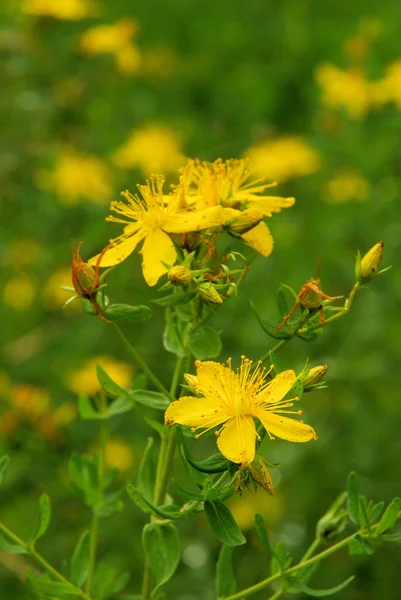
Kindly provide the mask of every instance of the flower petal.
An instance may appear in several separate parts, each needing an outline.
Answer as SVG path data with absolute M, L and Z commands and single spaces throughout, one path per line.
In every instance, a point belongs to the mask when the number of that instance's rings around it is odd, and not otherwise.
M 295 198 L 288 198 L 272 196 L 264 196 L 266 197 L 253 198 L 249 203 L 249 208 L 254 208 L 260 210 L 264 215 L 269 216 L 273 213 L 280 213 L 282 208 L 287 208 L 293 206 L 295 202 Z
M 225 208 L 221 206 L 213 206 L 202 210 L 192 211 L 181 211 L 172 215 L 165 220 L 163 224 L 163 230 L 173 233 L 182 233 L 195 231 L 199 231 L 205 229 L 222 225 L 240 214 L 239 211 L 229 208 Z
M 296 373 L 292 370 L 287 370 L 278 374 L 257 397 L 257 403 L 261 402 L 269 404 L 273 404 L 279 402 L 290 390 L 293 386 L 296 380 Z
M 223 455 L 231 461 L 236 463 L 240 463 L 245 466 L 253 461 L 255 454 L 256 431 L 254 422 L 252 417 L 240 415 L 234 418 L 224 426 L 218 438 L 217 443 L 219 449 Z
M 144 277 L 148 285 L 152 286 L 156 285 L 161 276 L 169 270 L 163 265 L 161 261 L 173 265 L 176 259 L 176 251 L 173 243 L 169 236 L 160 229 L 150 229 L 147 235 L 141 253 L 143 256 L 142 268 Z
M 222 411 L 217 403 L 211 399 L 199 398 L 192 396 L 186 396 L 172 403 L 167 409 L 165 413 L 165 425 L 176 423 L 193 427 L 201 427 L 205 429 L 216 426 L 229 419 L 229 415 Z
M 269 229 L 265 223 L 261 222 L 255 227 L 249 231 L 241 235 L 242 239 L 244 239 L 248 245 L 255 249 L 259 253 L 266 257 L 270 255 L 273 249 L 274 241 Z
M 108 250 L 104 254 L 99 267 L 110 267 L 118 264 L 127 258 L 135 249 L 138 244 L 144 237 L 144 233 L 142 229 L 122 242 L 116 244 Z M 88 261 L 90 265 L 95 265 L 100 255 L 99 253 Z
M 259 409 L 254 412 L 254 416 L 258 418 L 269 433 L 273 435 L 292 442 L 306 442 L 312 439 L 317 439 L 317 435 L 312 427 L 300 421 L 277 414 L 274 413 L 268 410 Z

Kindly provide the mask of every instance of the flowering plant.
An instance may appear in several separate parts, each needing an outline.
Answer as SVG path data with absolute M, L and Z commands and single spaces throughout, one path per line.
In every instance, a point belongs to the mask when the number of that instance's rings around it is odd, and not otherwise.
M 233 567 L 233 549 L 247 541 L 225 502 L 232 496 L 243 494 L 247 488 L 261 494 L 275 494 L 271 471 L 277 467 L 268 460 L 270 444 L 276 437 L 292 442 L 318 440 L 314 427 L 304 422 L 297 402 L 307 405 L 308 394 L 324 388 L 327 364 L 311 367 L 306 358 L 303 370 L 280 369 L 276 351 L 295 338 L 311 343 L 325 332 L 326 327 L 349 313 L 358 290 L 373 281 L 382 271 L 383 243 L 379 241 L 363 258 L 358 254 L 355 270 L 356 280 L 348 295 L 330 296 L 322 290 L 320 279 L 316 276 L 304 283 L 298 293 L 283 283 L 277 291 L 278 316 L 267 321 L 252 304 L 259 325 L 275 344 L 256 360 L 245 358 L 216 361 L 224 353 L 219 332 L 210 325 L 210 320 L 235 294 L 242 293 L 251 264 L 235 246 L 243 243 L 265 258 L 273 251 L 273 239 L 265 220 L 294 204 L 294 199 L 265 194 L 272 185 L 252 178 L 245 160 L 190 161 L 180 172 L 178 181 L 168 193 L 162 176 L 152 176 L 146 184 L 137 186 L 140 194 L 122 193 L 124 200 L 112 202 L 110 220 L 123 225 L 123 232 L 87 263 L 80 256 L 80 245 L 73 247 L 72 280 L 74 292 L 88 314 L 103 319 L 99 325 L 113 328 L 136 365 L 142 370 L 131 390 L 121 386 L 99 365 L 96 372 L 102 390 L 91 397 L 82 394 L 79 398 L 80 419 L 97 422 L 100 430 L 99 448 L 92 455 L 76 453 L 70 459 L 70 476 L 75 489 L 92 513 L 91 529 L 83 531 L 67 568 L 58 572 L 36 549 L 36 542 L 46 533 L 51 517 L 50 498 L 45 492 L 40 498 L 38 527 L 28 541 L 24 541 L 0 521 L 0 551 L 28 556 L 40 569 L 27 571 L 27 583 L 40 599 L 80 597 L 85 600 L 103 600 L 113 597 L 148 600 L 166 597 L 162 588 L 173 577 L 181 557 L 178 521 L 203 512 L 211 531 L 222 544 L 216 571 L 216 589 L 219 600 L 241 600 L 273 584 L 272 598 L 299 593 L 312 596 L 332 595 L 352 582 L 352 576 L 334 587 L 316 590 L 309 584 L 321 561 L 344 546 L 352 553 L 372 555 L 375 543 L 401 540 L 400 532 L 389 532 L 400 518 L 400 501 L 374 503 L 360 494 L 356 474 L 348 475 L 347 491 L 341 493 L 317 523 L 315 538 L 300 560 L 295 561 L 282 541 L 272 545 L 260 514 L 255 514 L 254 525 L 262 546 L 271 558 L 271 574 L 239 592 Z M 141 243 L 143 277 L 151 288 L 162 282 L 154 302 L 165 309 L 164 349 L 176 356 L 176 364 L 168 390 L 123 332 L 124 325 L 149 320 L 153 316 L 151 308 L 110 302 L 106 293 L 108 272 L 128 259 Z M 122 497 L 129 498 L 148 519 L 142 537 L 145 561 L 142 590 L 125 596 L 126 574 L 107 579 L 96 556 L 102 520 L 122 510 Z M 133 410 L 154 432 L 144 451 L 136 482 L 115 488 L 115 473 L 107 468 L 106 453 L 110 419 Z M 217 445 L 204 460 L 193 459 L 190 438 L 199 439 L 213 430 Z M 185 488 L 172 479 L 175 456 L 181 460 L 189 479 Z M 4 456 L 0 462 L 0 484 L 9 460 Z M 230 237 L 236 248 L 220 249 Z

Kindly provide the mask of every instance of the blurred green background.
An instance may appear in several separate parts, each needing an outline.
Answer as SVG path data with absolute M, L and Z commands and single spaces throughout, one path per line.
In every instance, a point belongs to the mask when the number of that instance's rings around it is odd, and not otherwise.
M 79 302 L 61 310 L 69 294 L 57 286 L 70 284 L 70 240 L 83 241 L 82 256 L 89 258 L 120 230 L 105 222 L 109 202 L 127 187 L 132 190 L 152 172 L 162 172 L 171 183 L 186 157 L 209 159 L 249 156 L 260 174 L 280 182 L 279 194 L 297 197 L 296 205 L 268 221 L 276 241 L 272 257 L 256 259 L 239 297 L 234 297 L 212 321 L 223 333 L 223 360 L 243 354 L 256 359 L 274 344 L 259 328 L 248 302 L 251 297 L 264 317 L 276 318 L 275 293 L 281 281 L 297 289 L 310 277 L 320 256 L 322 287 L 330 295 L 344 294 L 352 287 L 355 251 L 366 252 L 376 241 L 385 240 L 385 263 L 395 267 L 358 295 L 352 312 L 311 345 L 296 340 L 279 352 L 283 367 L 301 369 L 308 355 L 313 364 L 329 363 L 328 389 L 306 396 L 304 420 L 315 427 L 320 440 L 306 445 L 264 441 L 264 455 L 284 468 L 275 471 L 276 495 L 246 493 L 229 504 L 250 542 L 234 551 L 240 588 L 268 575 L 268 562 L 251 529 L 253 511 L 263 512 L 273 541 L 284 540 L 299 557 L 313 535 L 315 522 L 345 485 L 348 472 L 355 469 L 369 498 L 388 501 L 400 492 L 400 325 L 401 275 L 396 266 L 401 237 L 400 203 L 401 131 L 401 54 L 399 44 L 400 3 L 395 0 L 369 1 L 266 0 L 164 1 L 3 0 L 0 9 L 0 239 L 1 289 L 0 452 L 11 455 L 10 473 L 0 496 L 0 518 L 26 538 L 34 527 L 39 494 L 48 491 L 55 507 L 51 529 L 37 547 L 58 566 L 71 554 L 79 535 L 89 522 L 89 512 L 77 499 L 68 482 L 67 463 L 71 451 L 92 451 L 97 435 L 96 427 L 79 421 L 76 415 L 76 391 L 96 392 L 93 368 L 97 362 L 126 386 L 136 374 L 123 348 L 107 324 L 82 312 Z M 400 548 L 385 546 L 370 559 L 337 554 L 318 572 L 316 587 L 329 587 L 356 572 L 356 581 L 338 596 L 348 600 L 398 599 Z M 215 596 L 213 578 L 218 546 L 201 517 L 182 522 L 183 557 L 175 578 L 166 587 L 167 597 L 179 600 L 212 600 Z M 139 591 L 142 562 L 139 540 L 144 517 L 129 502 L 118 516 L 103 521 L 99 556 L 112 569 L 131 572 L 130 590 Z M 132 413 L 113 420 L 107 463 L 121 468 L 121 481 L 134 479 L 146 439 L 153 432 Z M 154 305 L 154 318 L 125 332 L 166 384 L 175 359 L 162 349 L 163 309 Z M 143 281 L 137 254 L 109 277 L 109 292 L 113 301 L 141 304 L 158 295 Z M 33 597 L 21 581 L 25 565 L 20 557 L 0 554 L 0 596 L 16 600 Z M 207 439 L 193 448 L 200 457 L 207 444 Z M 267 597 L 266 592 L 253 596 L 257 600 Z

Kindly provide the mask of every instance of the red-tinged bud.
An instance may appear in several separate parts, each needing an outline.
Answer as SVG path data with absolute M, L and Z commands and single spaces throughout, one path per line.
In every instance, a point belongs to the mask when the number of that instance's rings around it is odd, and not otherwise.
M 74 289 L 79 296 L 83 296 L 89 298 L 94 296 L 100 286 L 99 274 L 97 268 L 83 261 L 80 255 L 80 247 L 82 243 L 81 241 L 78 246 L 72 245 L 73 258 L 72 263 L 72 281 Z

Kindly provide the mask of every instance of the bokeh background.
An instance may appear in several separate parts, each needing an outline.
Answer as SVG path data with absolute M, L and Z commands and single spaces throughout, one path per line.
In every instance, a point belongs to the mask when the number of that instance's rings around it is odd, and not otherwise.
M 396 263 L 401 239 L 401 52 L 399 42 L 400 5 L 398 1 L 274 0 L 161 1 L 3 0 L 0 9 L 0 241 L 1 291 L 0 452 L 11 455 L 11 468 L 0 498 L 0 518 L 26 538 L 34 527 L 39 494 L 48 491 L 55 509 L 50 531 L 37 547 L 58 566 L 72 552 L 79 534 L 88 524 L 89 512 L 77 499 L 68 482 L 67 463 L 71 451 L 92 451 L 97 433 L 95 425 L 77 420 L 77 392 L 96 393 L 95 364 L 99 363 L 122 384 L 129 386 L 137 372 L 108 325 L 84 313 L 79 303 L 61 309 L 69 294 L 57 286 L 70 284 L 70 240 L 84 240 L 83 253 L 88 259 L 119 231 L 105 222 L 109 201 L 155 172 L 163 173 L 171 183 L 188 156 L 206 159 L 249 156 L 259 174 L 280 182 L 279 193 L 298 198 L 295 206 L 270 220 L 276 248 L 270 259 L 256 259 L 240 296 L 231 300 L 212 322 L 223 334 L 223 360 L 230 355 L 261 356 L 273 343 L 260 329 L 248 304 L 251 297 L 264 317 L 276 317 L 275 292 L 281 281 L 297 289 L 310 277 L 320 256 L 323 289 L 330 294 L 344 294 L 352 287 L 355 251 L 366 252 L 376 241 L 385 240 L 385 262 L 394 268 L 358 295 L 352 312 L 312 345 L 296 340 L 279 353 L 283 366 L 301 370 L 308 356 L 313 364 L 329 363 L 328 389 L 307 396 L 305 419 L 320 434 L 318 442 L 302 445 L 265 441 L 264 455 L 284 468 L 275 471 L 276 495 L 272 498 L 261 491 L 233 499 L 229 505 L 248 538 L 248 545 L 235 550 L 236 570 L 241 587 L 268 575 L 268 562 L 251 529 L 253 511 L 263 513 L 273 541 L 283 540 L 298 557 L 313 535 L 315 522 L 345 485 L 347 473 L 355 469 L 369 498 L 389 500 L 400 492 L 400 324 L 401 276 Z M 400 548 L 380 547 L 372 559 L 334 555 L 316 576 L 316 586 L 327 587 L 356 572 L 356 581 L 338 596 L 347 600 L 399 598 Z M 202 518 L 193 518 L 182 523 L 183 557 L 175 579 L 166 586 L 167 597 L 179 600 L 214 599 L 213 575 L 218 547 Z M 123 512 L 103 522 L 99 557 L 114 572 L 131 571 L 130 590 L 139 592 L 142 555 L 139 540 L 144 517 L 127 501 Z M 134 480 L 145 441 L 153 432 L 132 413 L 113 420 L 107 464 L 121 468 L 121 481 Z M 175 358 L 162 348 L 163 309 L 154 305 L 154 319 L 125 331 L 166 384 Z M 138 257 L 132 257 L 109 277 L 111 300 L 136 304 L 147 303 L 158 294 L 143 281 Z M 21 581 L 24 567 L 21 557 L 0 554 L 0 596 L 24 600 L 32 597 Z M 207 440 L 194 448 L 199 457 L 205 451 Z

